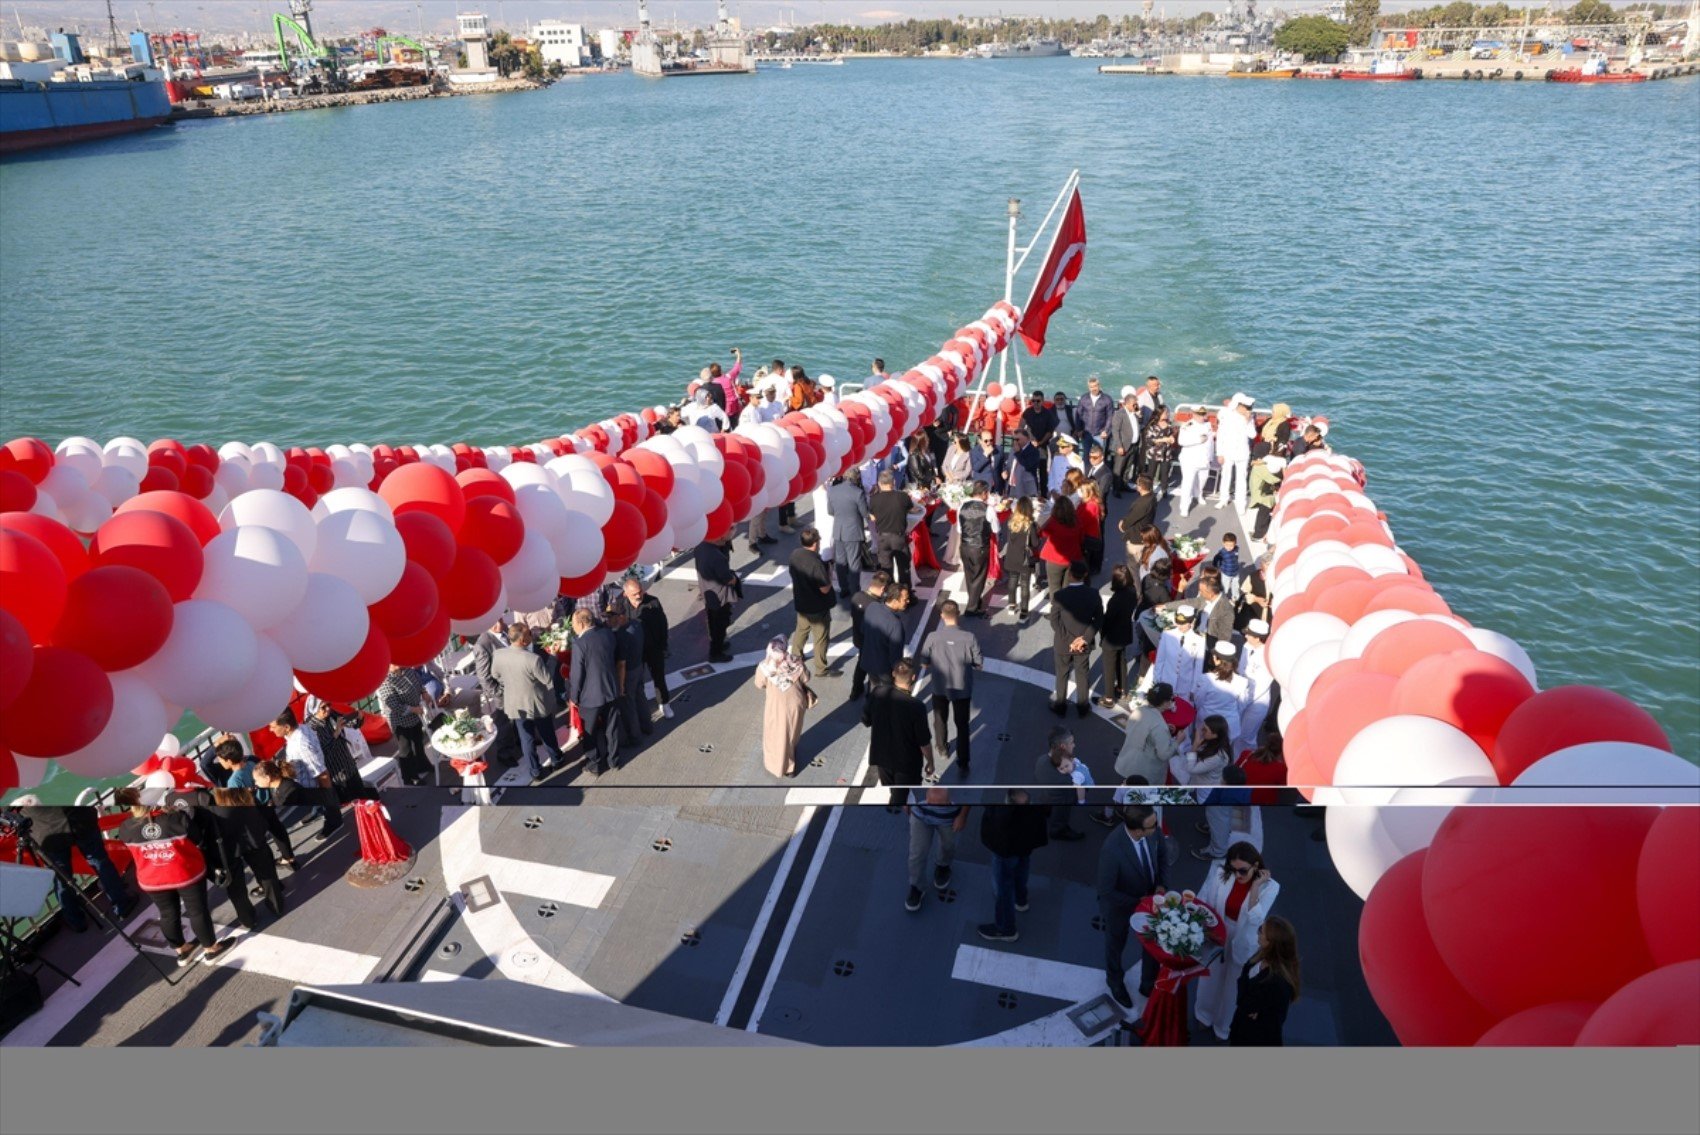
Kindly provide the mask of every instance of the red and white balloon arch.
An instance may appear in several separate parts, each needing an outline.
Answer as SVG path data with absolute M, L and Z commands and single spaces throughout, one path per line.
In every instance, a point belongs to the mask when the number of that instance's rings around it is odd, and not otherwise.
M 290 701 L 295 683 L 329 700 L 350 701 L 374 692 L 392 662 L 417 665 L 437 655 L 452 634 L 482 631 L 501 611 L 541 609 L 559 593 L 579 598 L 630 567 L 722 536 L 753 512 L 795 500 L 861 462 L 884 455 L 966 393 L 1013 335 L 1020 312 L 1001 301 L 917 367 L 843 400 L 716 436 L 693 426 L 656 436 L 659 407 L 620 415 L 568 434 L 516 446 L 358 444 L 286 449 L 270 443 L 66 439 L 53 448 L 33 437 L 0 448 L 0 788 L 38 783 L 50 758 L 83 777 L 117 776 L 145 759 L 186 708 L 209 726 L 240 732 L 263 727 Z

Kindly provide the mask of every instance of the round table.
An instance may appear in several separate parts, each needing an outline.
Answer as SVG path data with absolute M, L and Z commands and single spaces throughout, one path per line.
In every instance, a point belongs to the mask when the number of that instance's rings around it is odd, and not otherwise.
M 1219 957 L 1226 937 L 1226 922 L 1215 909 L 1196 899 L 1192 900 L 1216 916 L 1215 924 L 1207 929 L 1206 959 L 1178 957 L 1163 950 L 1155 941 L 1143 936 L 1157 896 L 1148 895 L 1140 902 L 1130 920 L 1130 926 L 1146 952 L 1158 961 L 1160 968 L 1150 996 L 1135 1031 L 1146 1047 L 1188 1045 L 1186 985 L 1209 973 L 1211 963 Z
M 492 801 L 484 776 L 489 764 L 483 758 L 496 741 L 496 729 L 487 717 L 481 721 L 485 731 L 477 742 L 470 746 L 441 747 L 433 736 L 428 741 L 428 747 L 449 760 L 453 768 L 463 778 L 462 803 L 469 804 L 489 805 Z

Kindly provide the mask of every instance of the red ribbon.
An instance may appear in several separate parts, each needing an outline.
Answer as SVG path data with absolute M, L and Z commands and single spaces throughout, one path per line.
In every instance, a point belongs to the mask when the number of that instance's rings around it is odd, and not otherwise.
M 1185 1046 L 1190 1042 L 1186 1024 L 1187 1002 L 1185 988 L 1190 982 L 1208 974 L 1211 967 L 1197 963 L 1197 959 L 1177 957 L 1166 952 L 1152 939 L 1141 936 L 1142 947 L 1162 965 L 1136 1031 L 1145 1047 Z M 1220 946 L 1226 939 L 1226 926 L 1218 911 L 1215 925 L 1206 929 L 1207 939 Z M 1150 915 L 1155 905 L 1155 896 L 1146 896 L 1138 905 L 1135 912 Z M 1195 899 L 1195 904 L 1213 909 Z

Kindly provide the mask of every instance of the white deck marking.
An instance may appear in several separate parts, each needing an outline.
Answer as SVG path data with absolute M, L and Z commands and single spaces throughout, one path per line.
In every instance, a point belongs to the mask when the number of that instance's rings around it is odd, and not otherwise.
M 952 973 L 952 978 L 1069 1002 L 1070 1006 L 1001 1032 L 960 1043 L 952 1047 L 1085 1047 L 1105 1036 L 1108 1030 L 1084 1036 L 1068 1015 L 1078 1006 L 1106 994 L 1105 975 L 1101 969 L 964 944 L 958 950 Z M 1143 1000 L 1135 993 L 1135 1010 L 1142 1008 Z
M 757 918 L 714 1020 L 715 1025 L 726 1025 L 746 982 L 755 956 L 796 858 L 806 829 L 816 810 L 813 805 L 802 809 Z
M 135 954 L 125 940 L 114 937 L 73 975 L 81 985 L 64 983 L 47 998 L 42 1008 L 17 1025 L 0 1040 L 0 1047 L 45 1047 L 82 1010 L 101 995 L 105 988 L 129 965 Z M 151 902 L 143 902 L 124 930 L 132 935 L 157 914 Z
M 844 811 L 841 807 L 831 811 L 821 839 L 810 862 L 809 867 L 768 971 L 746 1030 L 758 1033 L 767 1004 L 776 985 L 810 897 L 817 882 L 828 851 Z
M 763 586 L 786 587 L 790 585 L 789 568 L 784 565 L 778 565 L 759 571 L 740 575 L 740 583 Z M 699 583 L 699 576 L 693 565 L 682 565 L 668 570 L 664 574 L 668 580 Z
M 318 985 L 331 984 L 353 984 L 365 982 L 380 961 L 379 957 L 281 937 L 272 933 L 254 933 L 241 938 L 229 952 L 214 964 L 219 967 L 260 974 L 298 984 Z

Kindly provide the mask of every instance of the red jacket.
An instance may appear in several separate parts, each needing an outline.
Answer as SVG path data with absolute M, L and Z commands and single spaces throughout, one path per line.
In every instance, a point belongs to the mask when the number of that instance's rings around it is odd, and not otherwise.
M 1081 546 L 1084 533 L 1080 525 L 1064 525 L 1054 518 L 1045 523 L 1040 532 L 1046 541 L 1039 558 L 1046 562 L 1065 566 L 1072 562 L 1084 559 Z
M 1247 786 L 1252 788 L 1251 804 L 1261 806 L 1278 804 L 1279 793 L 1275 789 L 1287 785 L 1288 769 L 1285 761 L 1261 762 L 1252 759 L 1253 750 L 1247 749 L 1241 753 L 1235 764 L 1245 772 Z
M 153 892 L 176 890 L 205 878 L 206 866 L 202 853 L 190 837 L 192 822 L 187 812 L 172 809 L 153 813 L 144 818 L 132 816 L 117 829 L 117 838 L 129 847 L 136 869 L 138 886 L 142 891 Z

